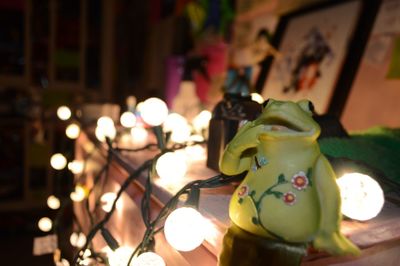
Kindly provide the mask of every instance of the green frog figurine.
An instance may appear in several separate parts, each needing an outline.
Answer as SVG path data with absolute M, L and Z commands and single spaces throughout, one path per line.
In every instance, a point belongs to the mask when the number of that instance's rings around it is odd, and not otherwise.
M 269 265 L 261 262 L 245 264 L 241 263 L 236 259 L 227 258 L 236 254 L 228 249 L 235 248 L 235 236 L 242 234 L 249 234 L 242 239 L 252 242 L 258 242 L 265 246 L 259 239 L 271 240 L 275 243 L 292 244 L 297 247 L 301 243 L 305 248 L 309 243 L 317 250 L 325 251 L 333 255 L 359 254 L 360 250 L 340 232 L 341 215 L 340 210 L 340 192 L 335 181 L 336 177 L 329 162 L 320 151 L 317 139 L 320 133 L 320 127 L 312 118 L 313 107 L 311 101 L 303 100 L 298 102 L 284 101 L 278 101 L 270 99 L 266 104 L 261 115 L 253 121 L 247 123 L 241 127 L 236 135 L 226 148 L 220 162 L 220 169 L 223 174 L 233 175 L 248 171 L 246 176 L 234 193 L 230 201 L 229 212 L 230 218 L 233 223 L 228 236 L 224 240 L 224 249 L 220 258 L 220 265 Z M 298 258 L 294 265 L 300 263 Z

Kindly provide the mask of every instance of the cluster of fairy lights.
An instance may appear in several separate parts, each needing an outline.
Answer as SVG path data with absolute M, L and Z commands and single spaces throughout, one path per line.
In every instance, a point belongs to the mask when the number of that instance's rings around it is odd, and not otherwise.
M 220 187 L 242 179 L 244 175 L 232 176 L 219 175 L 203 180 L 193 181 L 185 185 L 165 204 L 156 217 L 152 219 L 150 213 L 150 200 L 152 192 L 153 179 L 158 178 L 163 182 L 170 183 L 178 181 L 185 176 L 187 169 L 186 158 L 178 151 L 203 142 L 207 131 L 211 113 L 203 110 L 190 124 L 183 116 L 176 113 L 170 113 L 165 103 L 157 98 L 151 98 L 137 105 L 128 98 L 128 111 L 121 114 L 120 123 L 124 131 L 130 130 L 131 143 L 136 149 L 127 149 L 115 148 L 114 142 L 119 133 L 111 117 L 102 117 L 98 119 L 95 131 L 96 138 L 106 146 L 108 151 L 106 163 L 93 179 L 93 186 L 89 189 L 81 182 L 85 175 L 86 161 L 91 157 L 90 152 L 84 160 L 73 160 L 69 162 L 63 154 L 57 153 L 51 157 L 50 164 L 56 170 L 63 170 L 66 166 L 75 176 L 75 188 L 70 194 L 70 202 L 84 202 L 90 222 L 90 231 L 85 235 L 76 218 L 77 229 L 70 237 L 71 245 L 78 249 L 73 261 L 73 265 L 96 265 L 100 263 L 112 266 L 133 265 L 138 266 L 149 265 L 160 266 L 165 265 L 163 258 L 155 252 L 155 235 L 163 230 L 167 242 L 178 251 L 191 251 L 201 245 L 205 238 L 205 219 L 198 210 L 199 199 L 201 189 Z M 135 248 L 120 245 L 107 228 L 107 223 L 116 209 L 122 209 L 120 198 L 131 182 L 142 175 L 146 175 L 145 189 L 140 208 L 143 222 L 146 228 L 141 243 Z M 342 202 L 342 213 L 349 218 L 363 221 L 375 217 L 380 211 L 383 205 L 383 193 L 378 183 L 368 176 L 355 173 L 345 175 L 337 180 L 341 192 Z M 89 207 L 89 196 L 94 194 L 95 186 L 100 186 L 107 180 L 110 163 L 113 157 L 121 151 L 129 151 L 133 152 L 155 148 L 160 152 L 154 158 L 145 162 L 131 173 L 121 185 L 117 193 L 107 192 L 96 198 L 95 208 L 100 207 L 106 213 L 100 221 L 94 215 L 95 211 Z M 72 112 L 68 107 L 63 106 L 57 109 L 58 118 L 65 121 L 73 120 L 66 128 L 66 136 L 71 139 L 79 138 L 81 130 L 80 124 L 77 119 L 72 118 Z M 43 216 L 38 223 L 39 228 L 45 232 L 54 231 L 57 222 Z M 99 232 L 108 246 L 99 252 L 94 250 L 92 240 Z M 55 210 L 65 207 L 56 196 L 50 195 L 47 201 L 48 207 Z M 157 143 L 147 144 L 150 126 L 157 138 Z M 60 257 L 54 263 L 61 266 L 68 266 L 70 262 Z

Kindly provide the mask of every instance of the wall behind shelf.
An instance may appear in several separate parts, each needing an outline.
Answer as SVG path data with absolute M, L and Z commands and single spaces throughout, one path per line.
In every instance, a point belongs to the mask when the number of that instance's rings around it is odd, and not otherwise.
M 379 125 L 391 127 L 400 127 L 400 78 L 394 79 L 387 78 L 387 76 L 392 58 L 395 54 L 395 41 L 400 39 L 400 0 L 385 0 L 381 6 L 372 31 L 365 51 L 349 95 L 347 99 L 345 108 L 341 119 L 346 129 L 351 130 L 360 130 Z

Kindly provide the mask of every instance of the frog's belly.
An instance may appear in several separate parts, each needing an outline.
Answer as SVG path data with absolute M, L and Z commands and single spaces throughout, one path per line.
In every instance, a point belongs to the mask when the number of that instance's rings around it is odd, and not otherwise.
M 269 195 L 263 198 L 259 204 L 259 212 L 256 208 L 257 196 L 252 197 L 249 195 L 240 199 L 236 192 L 231 199 L 229 214 L 232 221 L 237 225 L 243 229 L 254 234 L 264 236 L 271 236 L 270 232 L 290 242 L 298 242 L 309 241 L 315 234 L 318 227 L 320 211 L 315 190 L 310 189 L 307 191 L 297 191 L 291 190 L 296 196 L 295 202 L 291 205 L 284 201 L 284 197 L 278 198 L 273 195 Z

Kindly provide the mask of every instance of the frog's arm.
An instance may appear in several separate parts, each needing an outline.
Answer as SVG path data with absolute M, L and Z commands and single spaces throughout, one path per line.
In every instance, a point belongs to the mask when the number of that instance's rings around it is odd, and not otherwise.
M 226 149 L 220 162 L 220 166 L 219 167 L 221 172 L 228 175 L 233 175 L 241 173 L 249 169 L 251 161 L 251 157 L 241 157 L 241 155 L 240 154 L 236 154 L 228 149 Z
M 324 155 L 320 155 L 316 163 L 313 178 L 316 185 L 320 206 L 320 216 L 319 229 L 313 242 L 315 248 L 323 250 L 335 255 L 342 255 L 349 254 L 358 255 L 361 251 L 344 236 L 340 232 L 341 215 L 340 212 L 340 194 L 339 189 L 336 183 L 336 176 L 330 164 Z
M 219 165 L 222 173 L 229 175 L 233 175 L 241 173 L 247 170 L 249 170 L 252 159 L 251 155 L 243 153 L 248 149 L 257 147 L 259 143 L 258 136 L 263 129 L 263 125 L 256 125 L 252 122 L 248 122 L 240 129 L 236 135 L 232 140 L 227 146 L 224 152 Z

